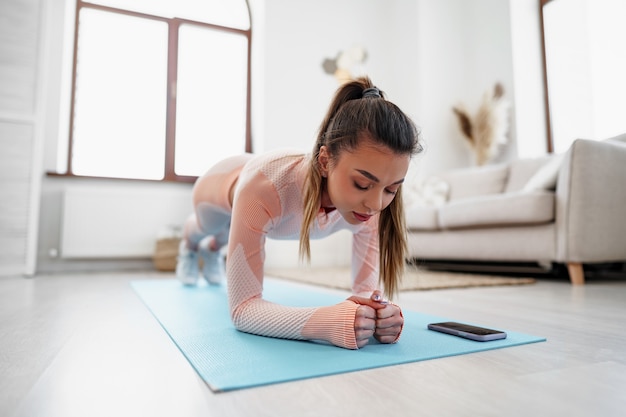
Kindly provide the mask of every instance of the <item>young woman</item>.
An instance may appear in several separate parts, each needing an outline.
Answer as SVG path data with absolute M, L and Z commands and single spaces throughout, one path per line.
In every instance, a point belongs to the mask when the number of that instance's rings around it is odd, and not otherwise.
M 186 222 L 176 272 L 178 278 L 187 285 L 194 285 L 199 278 L 198 254 L 204 259 L 202 274 L 209 283 L 218 284 L 226 273 L 231 317 L 236 328 L 242 331 L 270 337 L 325 341 L 344 348 L 355 349 L 365 346 L 372 336 L 381 343 L 395 343 L 399 338 L 404 322 L 399 306 L 384 301 L 383 294 L 393 296 L 404 268 L 406 245 L 401 189 L 412 155 L 422 150 L 415 125 L 398 107 L 385 99 L 383 93 L 364 76 L 339 88 L 322 123 L 312 154 L 284 151 L 275 151 L 259 155 L 241 155 L 218 163 L 196 182 L 193 192 L 194 214 Z M 265 238 L 299 239 L 301 257 L 310 259 L 309 240 L 325 237 L 343 228 L 353 233 L 352 278 L 352 296 L 337 305 L 312 308 L 297 308 L 278 305 L 264 300 L 262 295 Z M 225 271 L 219 250 L 228 243 Z

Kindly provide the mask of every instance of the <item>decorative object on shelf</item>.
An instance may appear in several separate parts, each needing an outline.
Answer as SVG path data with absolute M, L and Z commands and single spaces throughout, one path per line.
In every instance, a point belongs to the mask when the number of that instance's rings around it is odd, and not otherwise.
M 358 46 L 354 46 L 344 51 L 340 51 L 335 59 L 325 58 L 322 64 L 324 72 L 335 77 L 336 80 L 341 84 L 352 80 L 356 77 L 363 74 L 363 65 L 367 58 L 367 51 L 362 47 Z
M 460 128 L 470 147 L 474 154 L 476 165 L 480 166 L 485 164 L 495 156 L 499 146 L 506 144 L 509 125 L 508 114 L 510 103 L 504 97 L 504 89 L 501 83 L 496 83 L 493 90 L 487 91 L 484 95 L 481 103 L 476 114 L 472 117 L 463 104 L 453 107 L 453 111 L 458 118 Z

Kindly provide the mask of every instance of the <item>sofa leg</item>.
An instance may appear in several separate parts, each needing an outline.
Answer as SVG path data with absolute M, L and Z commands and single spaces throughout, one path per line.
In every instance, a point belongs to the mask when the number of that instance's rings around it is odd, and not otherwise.
M 584 274 L 583 267 L 582 263 L 571 262 L 567 263 L 567 267 L 571 283 L 574 285 L 585 285 L 585 279 Z

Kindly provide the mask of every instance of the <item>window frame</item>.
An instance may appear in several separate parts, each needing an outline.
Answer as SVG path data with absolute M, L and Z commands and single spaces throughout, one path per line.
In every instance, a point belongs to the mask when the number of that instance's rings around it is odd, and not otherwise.
M 554 142 L 560 138 L 555 137 L 554 118 L 555 108 L 550 103 L 551 94 L 550 93 L 550 82 L 548 74 L 548 62 L 546 38 L 545 15 L 545 7 L 552 3 L 560 2 L 565 3 L 565 0 L 538 0 L 538 12 L 540 32 L 541 42 L 541 49 L 543 84 L 543 90 L 545 114 L 546 136 L 546 149 L 548 153 L 562 152 L 562 149 L 558 149 L 559 142 Z M 611 136 L 598 137 L 594 134 L 595 140 L 601 140 Z M 573 142 L 573 138 L 570 142 L 570 147 Z M 617 131 L 614 135 L 620 134 Z
M 543 84 L 546 132 L 546 149 L 547 153 L 554 153 L 554 147 L 550 107 L 550 99 L 549 95 L 547 65 L 546 44 L 544 20 L 544 6 L 551 2 L 553 0 L 541 0 L 538 2 L 539 10 L 539 18 L 541 42 L 542 66 Z
M 248 1 L 245 0 L 250 24 L 248 29 L 241 29 L 181 18 L 170 18 L 158 16 L 76 0 L 73 46 L 69 124 L 66 170 L 64 174 L 51 173 L 54 175 L 85 178 L 90 176 L 80 175 L 73 172 L 72 161 L 74 141 L 74 128 L 75 102 L 79 23 L 79 15 L 82 8 L 88 8 L 135 17 L 163 22 L 168 25 L 167 65 L 167 83 L 166 87 L 167 100 L 166 104 L 165 151 L 165 157 L 163 163 L 163 178 L 157 179 L 126 178 L 97 176 L 93 178 L 166 182 L 173 182 L 194 183 L 198 176 L 178 175 L 175 171 L 176 125 L 176 88 L 178 68 L 178 38 L 180 25 L 189 24 L 214 30 L 237 34 L 245 36 L 247 41 L 247 64 L 246 89 L 245 152 L 253 153 L 251 134 L 251 56 L 252 18 Z

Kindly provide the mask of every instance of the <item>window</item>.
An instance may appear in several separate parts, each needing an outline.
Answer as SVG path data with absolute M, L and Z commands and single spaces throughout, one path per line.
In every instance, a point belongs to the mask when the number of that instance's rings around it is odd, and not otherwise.
M 620 0 L 541 0 L 541 7 L 544 38 L 546 90 L 548 114 L 548 149 L 557 153 L 566 151 L 575 139 L 580 138 L 600 140 L 626 132 L 626 100 L 626 77 L 626 31 L 623 22 L 626 17 L 626 3 Z
M 244 0 L 100 0 L 90 3 L 77 0 L 77 19 L 67 175 L 178 181 L 193 181 L 215 162 L 230 155 L 251 152 L 250 127 L 250 20 L 248 7 Z

